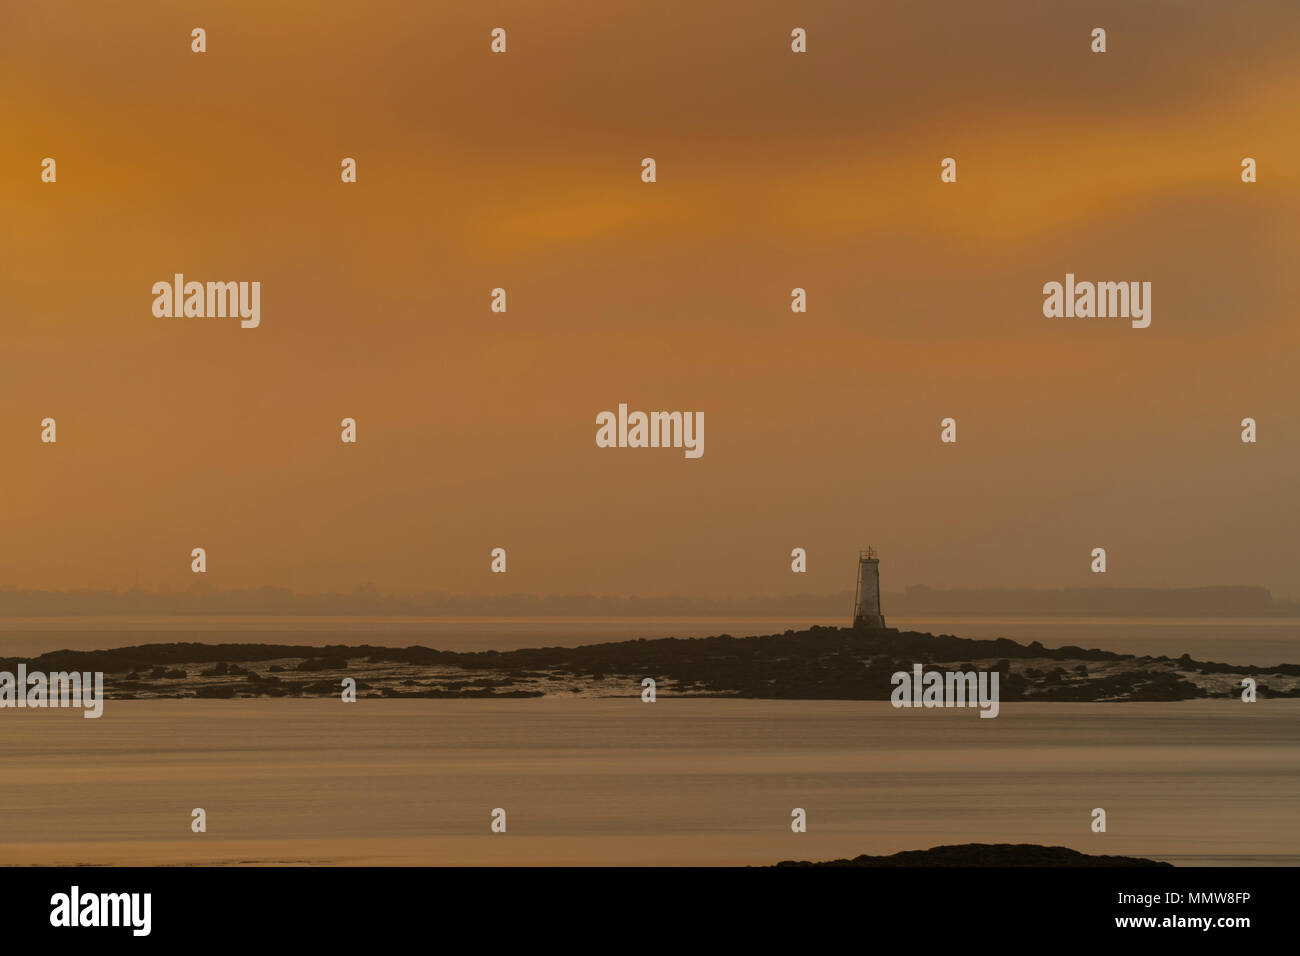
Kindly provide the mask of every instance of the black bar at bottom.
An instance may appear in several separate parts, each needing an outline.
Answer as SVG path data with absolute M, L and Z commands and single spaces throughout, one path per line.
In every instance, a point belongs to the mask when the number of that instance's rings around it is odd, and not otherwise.
M 1016 868 L 478 868 L 14 868 L 0 868 L 0 905 L 7 944 L 37 938 L 93 945 L 99 940 L 129 945 L 201 941 L 205 944 L 353 943 L 389 937 L 462 947 L 511 941 L 568 945 L 690 946 L 710 942 L 816 946 L 897 939 L 918 948 L 997 944 L 1023 933 L 1053 933 L 1028 942 L 1100 936 L 1148 941 L 1197 937 L 1226 945 L 1292 929 L 1293 868 Z M 72 926 L 73 886 L 78 904 L 76 920 L 119 921 L 119 926 Z M 143 935 L 144 898 L 118 894 L 149 894 L 147 935 Z

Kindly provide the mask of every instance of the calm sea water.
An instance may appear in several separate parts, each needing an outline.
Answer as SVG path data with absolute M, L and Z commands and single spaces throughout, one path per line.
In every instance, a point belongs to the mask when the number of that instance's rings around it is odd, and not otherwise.
M 726 633 L 742 636 L 805 628 L 813 624 L 844 626 L 843 618 L 804 619 L 768 618 L 333 618 L 248 617 L 226 618 L 112 618 L 94 619 L 0 619 L 0 654 L 28 656 L 63 648 L 90 649 L 182 640 L 209 642 L 266 642 L 292 644 L 357 643 L 396 646 L 418 644 L 448 650 L 504 650 L 551 645 L 566 646 L 645 637 L 700 637 Z M 1192 655 L 1194 659 L 1258 665 L 1300 662 L 1300 618 L 1198 619 L 1140 618 L 889 618 L 890 626 L 974 638 L 1006 637 L 1023 642 L 1038 640 L 1050 647 L 1068 644 L 1139 655 Z
M 636 700 L 365 700 L 352 706 L 324 700 L 110 701 L 99 721 L 72 711 L 0 711 L 0 861 L 10 863 L 767 864 L 783 859 L 824 859 L 967 842 L 1025 842 L 1068 846 L 1088 852 L 1147 856 L 1184 864 L 1300 864 L 1300 701 L 1089 704 L 1008 703 L 994 721 L 965 710 L 902 711 L 880 702 L 661 699 L 651 706 Z M 1094 834 L 1089 827 L 1093 807 L 1108 810 L 1108 833 Z M 808 833 L 790 832 L 791 809 L 807 810 Z M 489 832 L 492 809 L 507 810 L 507 833 Z M 207 811 L 207 833 L 190 832 L 191 809 Z

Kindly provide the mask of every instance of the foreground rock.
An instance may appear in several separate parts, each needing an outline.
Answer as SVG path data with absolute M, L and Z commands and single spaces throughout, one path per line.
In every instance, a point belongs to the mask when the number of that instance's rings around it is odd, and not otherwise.
M 1172 867 L 1169 863 L 1142 858 L 1085 854 L 1065 847 L 1028 844 L 964 844 L 939 846 L 927 850 L 905 851 L 886 856 L 861 855 L 854 858 L 821 862 L 783 861 L 775 865 L 781 867 Z

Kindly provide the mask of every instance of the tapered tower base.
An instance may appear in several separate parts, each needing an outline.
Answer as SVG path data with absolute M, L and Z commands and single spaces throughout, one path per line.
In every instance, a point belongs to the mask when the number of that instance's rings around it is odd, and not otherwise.
M 866 551 L 860 551 L 857 584 L 852 622 L 853 628 L 868 629 L 882 629 L 886 627 L 880 604 L 879 573 L 878 569 L 879 561 L 875 550 L 869 547 Z

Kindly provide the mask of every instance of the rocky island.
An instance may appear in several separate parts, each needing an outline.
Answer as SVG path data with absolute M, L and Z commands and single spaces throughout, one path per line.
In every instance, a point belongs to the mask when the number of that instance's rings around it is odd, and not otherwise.
M 787 699 L 889 700 L 892 674 L 918 663 L 937 668 L 998 671 L 1002 701 L 1160 701 L 1239 697 L 1244 677 L 1254 678 L 1259 698 L 1300 697 L 1300 664 L 1247 666 L 1180 658 L 1137 656 L 1071 646 L 1046 648 L 1038 640 L 1025 645 L 1008 639 L 971 639 L 889 629 L 814 627 L 807 630 L 740 638 L 725 634 L 709 638 L 637 640 L 569 647 L 547 647 L 509 651 L 453 652 L 418 646 L 163 643 L 84 651 L 60 650 L 29 658 L 0 659 L 0 670 L 14 671 L 21 662 L 31 671 L 104 671 L 106 696 L 111 699 L 289 697 L 338 696 L 343 678 L 354 678 L 358 698 L 526 698 L 553 695 L 612 697 L 640 695 L 642 678 L 654 678 L 659 696 Z

